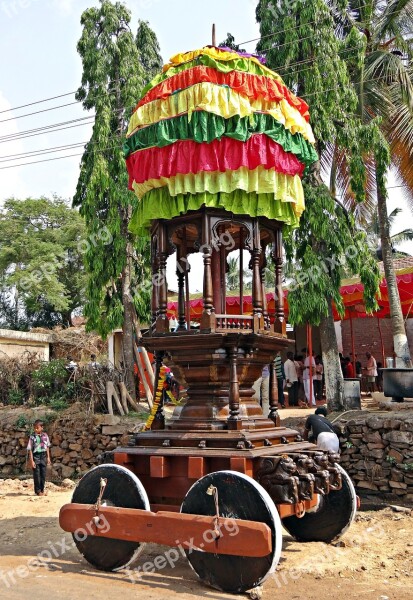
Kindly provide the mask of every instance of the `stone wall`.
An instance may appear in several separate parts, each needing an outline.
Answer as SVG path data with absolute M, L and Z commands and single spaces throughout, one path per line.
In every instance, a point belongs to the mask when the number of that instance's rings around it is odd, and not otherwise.
M 400 414 L 362 415 L 358 418 L 340 422 L 341 432 L 341 464 L 346 469 L 359 490 L 382 495 L 392 493 L 409 502 L 413 501 L 413 414 Z M 57 481 L 66 478 L 76 478 L 99 462 L 98 458 L 102 453 L 127 444 L 131 435 L 139 425 L 136 420 L 106 415 L 97 415 L 91 419 L 61 418 L 45 428 L 49 434 L 52 444 L 52 479 Z M 0 430 L 0 476 L 21 475 L 26 472 L 26 462 L 27 430 L 11 424 L 3 424 Z M 300 428 L 298 419 L 288 419 L 288 427 Z M 302 417 L 300 424 L 305 423 Z
M 108 415 L 97 415 L 91 419 L 75 420 L 71 418 L 65 418 L 59 419 L 45 428 L 50 437 L 51 443 L 52 470 L 51 479 L 56 480 L 78 477 L 93 466 L 97 465 L 99 455 L 106 451 L 112 450 L 118 446 L 127 445 L 130 436 L 136 426 L 136 421 Z M 22 475 L 27 472 L 31 473 L 31 469 L 26 469 L 28 433 L 26 428 L 19 428 L 12 424 L 4 424 L 0 431 L 0 476 Z
M 341 449 L 342 447 L 341 464 L 346 469 L 356 486 L 360 490 L 383 494 L 392 493 L 409 502 L 413 501 L 413 416 L 393 413 L 363 417 L 342 423 Z

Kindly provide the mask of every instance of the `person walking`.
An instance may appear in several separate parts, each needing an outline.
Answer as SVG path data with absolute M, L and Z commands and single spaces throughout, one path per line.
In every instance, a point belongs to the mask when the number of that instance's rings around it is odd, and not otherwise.
M 318 407 L 314 414 L 309 416 L 306 421 L 303 438 L 306 440 L 313 441 L 317 444 L 317 448 L 324 451 L 339 452 L 339 439 L 332 425 L 327 418 L 327 409 L 324 407 Z
M 45 487 L 47 466 L 51 464 L 50 451 L 50 441 L 47 433 L 43 431 L 43 422 L 37 419 L 34 423 L 34 433 L 30 435 L 27 448 L 29 455 L 30 464 L 33 470 L 34 490 L 36 495 L 41 496 L 46 496 Z
M 366 352 L 366 356 L 367 360 L 366 366 L 362 369 L 366 371 L 367 381 L 367 390 L 370 394 L 375 391 L 375 386 L 377 374 L 377 364 L 375 359 L 370 352 Z
M 284 370 L 288 395 L 288 401 L 289 407 L 298 406 L 298 392 L 299 384 L 296 366 L 296 364 L 294 360 L 294 356 L 292 352 L 287 352 L 287 359 L 284 364 Z
M 314 376 L 315 372 L 315 366 L 316 366 L 314 357 L 309 355 L 308 351 L 306 348 L 302 350 L 305 354 L 303 370 L 303 379 L 304 389 L 307 403 L 312 406 L 316 406 L 314 391 L 314 382 L 312 377 L 310 380 L 310 368 L 313 376 Z

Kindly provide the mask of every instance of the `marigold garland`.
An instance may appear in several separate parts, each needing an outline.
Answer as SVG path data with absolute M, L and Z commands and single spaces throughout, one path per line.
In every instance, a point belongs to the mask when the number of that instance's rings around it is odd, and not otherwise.
M 153 422 L 157 413 L 160 403 L 162 399 L 163 386 L 166 379 L 167 374 L 168 370 L 165 366 L 161 366 L 159 374 L 156 392 L 154 402 L 152 407 L 151 412 L 145 424 L 144 430 L 150 430 Z

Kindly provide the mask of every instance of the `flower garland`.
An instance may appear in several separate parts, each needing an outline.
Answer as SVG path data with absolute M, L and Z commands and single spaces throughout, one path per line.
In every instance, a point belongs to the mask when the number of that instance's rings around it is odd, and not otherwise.
M 160 368 L 157 386 L 154 402 L 152 407 L 151 412 L 145 424 L 144 430 L 150 430 L 153 422 L 157 413 L 162 397 L 164 383 L 165 383 L 168 370 L 165 366 L 161 366 Z

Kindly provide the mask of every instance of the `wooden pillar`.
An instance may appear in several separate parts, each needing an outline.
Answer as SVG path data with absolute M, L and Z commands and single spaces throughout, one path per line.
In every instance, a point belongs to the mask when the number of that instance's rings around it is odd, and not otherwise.
M 215 331 L 215 312 L 214 305 L 212 275 L 211 267 L 212 259 L 212 247 L 206 244 L 204 245 L 203 260 L 204 271 L 203 286 L 203 312 L 201 320 L 201 331 Z
M 185 292 L 185 306 L 187 329 L 189 331 L 191 326 L 190 311 L 190 305 L 189 282 L 189 275 L 190 267 L 188 259 L 187 236 L 186 231 L 186 227 L 184 227 L 183 232 L 183 255 L 185 260 L 183 262 L 185 263 L 184 268 Z
M 239 405 L 240 401 L 239 388 L 239 384 L 237 372 L 238 347 L 234 346 L 229 349 L 230 371 L 229 403 L 228 429 L 233 430 L 240 430 L 242 427 L 242 422 L 239 413 Z
M 286 328 L 284 312 L 284 297 L 282 284 L 283 274 L 282 243 L 282 234 L 281 230 L 276 230 L 275 237 L 274 252 L 273 257 L 275 265 L 275 308 L 274 331 L 278 333 L 286 334 Z
M 244 234 L 242 226 L 240 229 L 240 242 L 239 246 L 240 256 L 239 262 L 240 276 L 240 287 L 239 291 L 240 299 L 240 310 L 239 314 L 242 315 L 244 314 L 243 306 L 244 296 L 244 258 L 243 254 L 244 246 Z
M 185 304 L 185 277 L 184 273 L 183 268 L 179 260 L 177 262 L 177 271 L 176 271 L 178 282 L 178 326 L 177 330 L 182 331 L 186 330 Z
M 158 295 L 157 274 L 159 266 L 156 244 L 153 244 L 151 254 L 151 262 L 152 282 L 151 303 L 152 325 L 153 329 L 156 325 L 158 313 L 159 300 Z
M 169 331 L 169 325 L 167 315 L 167 290 L 166 265 L 168 256 L 167 249 L 166 229 L 164 224 L 160 222 L 159 225 L 159 258 L 158 279 L 157 283 L 158 287 L 158 314 L 156 322 L 156 333 L 165 333 Z
M 266 280 L 266 270 L 267 262 L 265 254 L 265 249 L 263 249 L 262 258 L 262 264 L 260 268 L 260 277 L 262 289 L 263 308 L 264 328 L 269 329 L 270 320 L 269 318 L 265 284 Z
M 278 412 L 278 389 L 276 372 L 274 360 L 269 365 L 270 376 L 269 387 L 269 401 L 270 411 L 268 417 L 270 419 L 274 422 L 275 426 L 280 426 L 280 418 Z
M 218 246 L 214 244 L 212 245 L 211 264 L 212 279 L 213 291 L 213 304 L 215 308 L 215 313 L 222 314 L 224 311 L 221 302 L 221 271 L 220 254 L 218 250 Z
M 226 314 L 226 265 L 226 251 L 225 247 L 222 243 L 219 248 L 220 260 L 220 292 L 221 298 L 222 314 Z
M 252 283 L 252 299 L 254 322 L 254 331 L 261 329 L 262 321 L 263 302 L 262 295 L 262 285 L 260 271 L 260 266 L 261 252 L 259 230 L 259 225 L 257 221 L 254 224 L 253 248 L 251 252 Z

